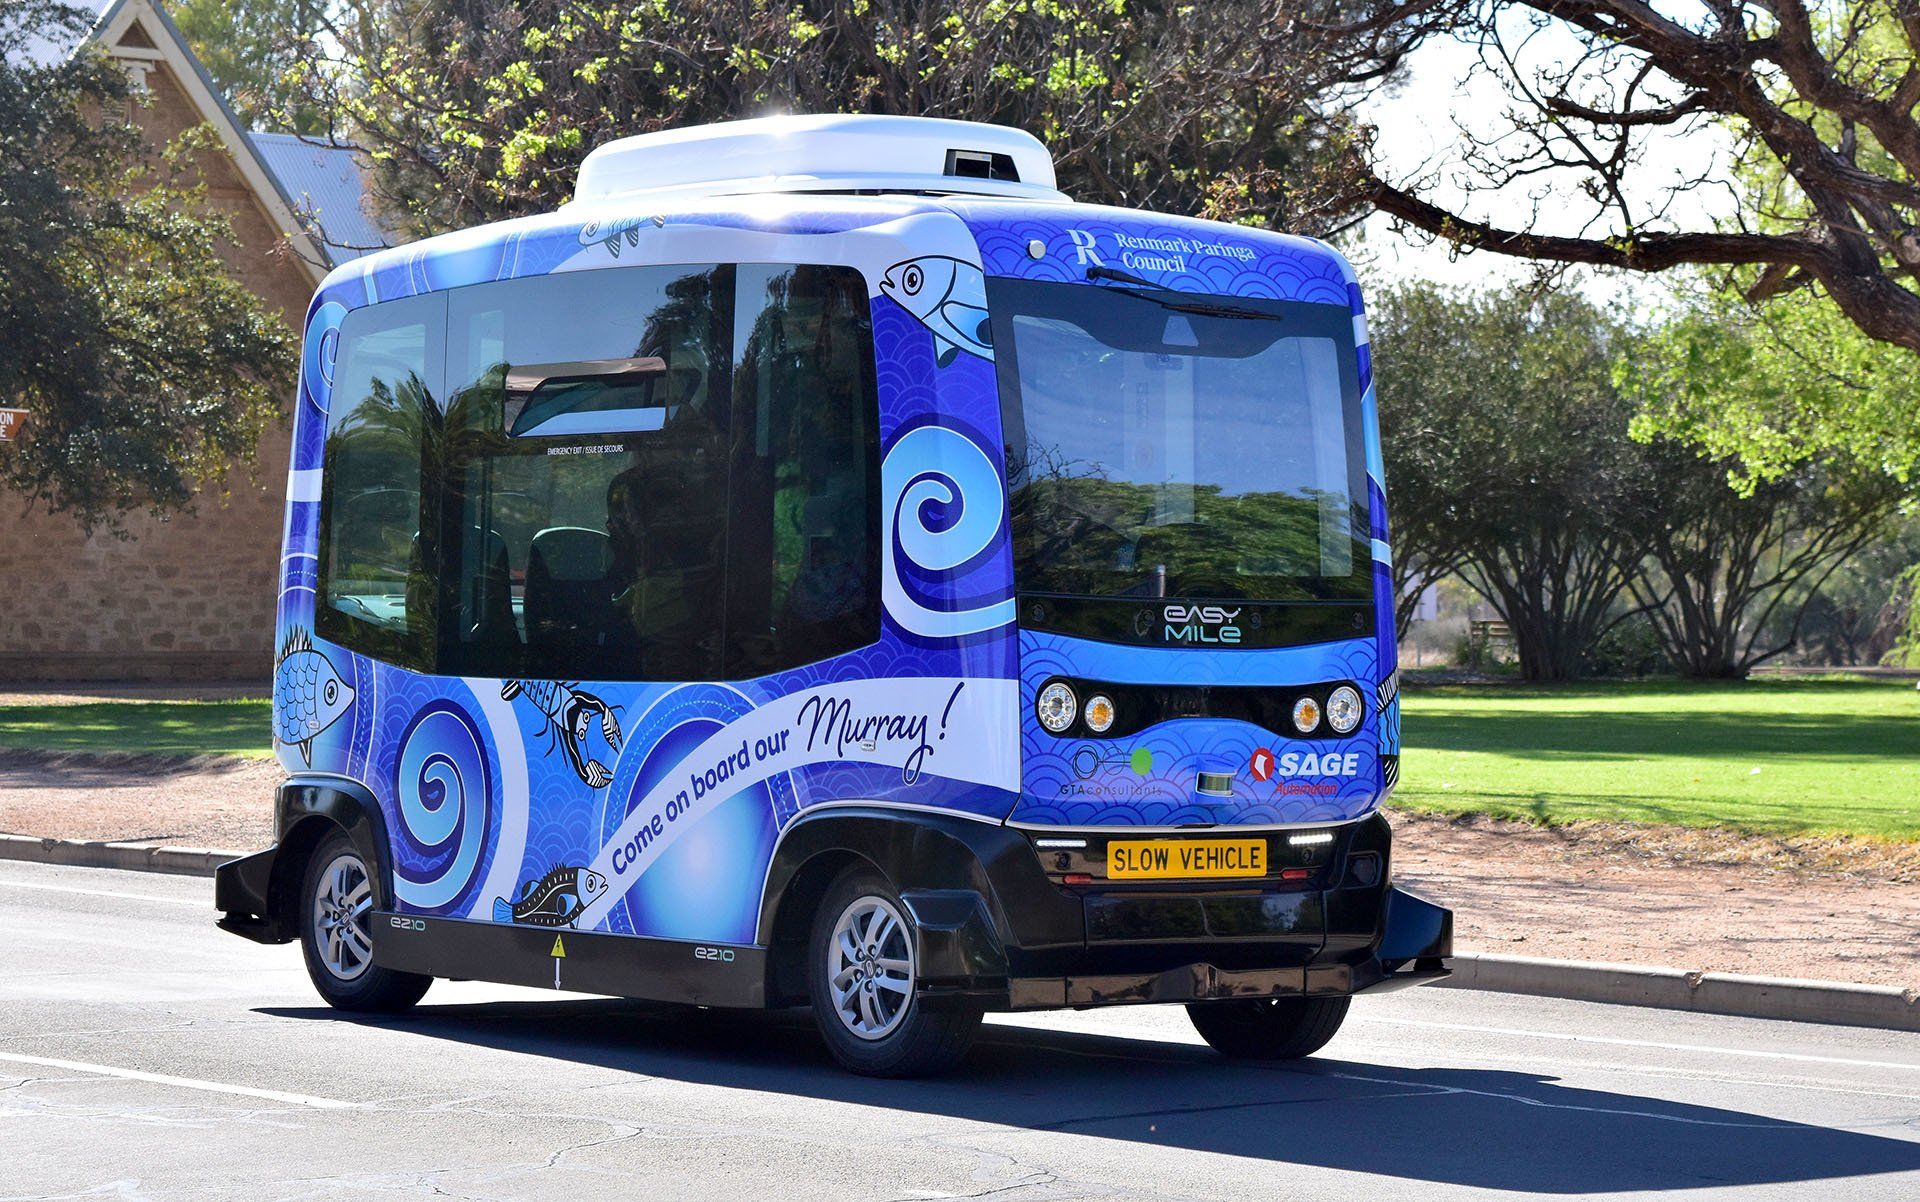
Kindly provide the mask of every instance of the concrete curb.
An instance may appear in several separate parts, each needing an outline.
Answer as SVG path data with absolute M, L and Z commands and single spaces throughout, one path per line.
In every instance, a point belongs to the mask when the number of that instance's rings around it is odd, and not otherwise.
M 1774 978 L 1618 964 L 1497 955 L 1455 955 L 1450 961 L 1454 975 L 1439 984 L 1444 986 L 1734 1016 L 1920 1032 L 1920 990 L 1786 978 Z
M 1621 964 L 1568 961 L 1518 956 L 1458 954 L 1449 960 L 1454 973 L 1435 987 L 1461 988 L 1733 1016 L 1920 1032 L 1920 990 L 1795 979 L 1756 977 Z M 0 834 L 0 858 L 71 866 L 124 869 L 211 877 L 219 864 L 242 857 L 242 852 L 107 842 L 80 842 Z
M 14 835 L 0 835 L 0 860 L 14 860 L 83 867 L 123 869 L 206 877 L 212 877 L 218 865 L 240 857 L 243 853 L 206 849 L 109 842 L 83 842 Z

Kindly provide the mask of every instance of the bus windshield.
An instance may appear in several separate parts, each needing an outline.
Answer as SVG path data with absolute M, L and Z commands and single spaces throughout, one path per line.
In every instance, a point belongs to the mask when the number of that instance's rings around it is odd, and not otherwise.
M 1343 306 L 1205 296 L 1126 286 L 1002 280 L 989 282 L 993 335 L 1006 430 L 1016 579 L 1022 593 L 1068 596 L 1278 600 L 1361 600 L 1370 596 L 1364 449 L 1351 316 Z

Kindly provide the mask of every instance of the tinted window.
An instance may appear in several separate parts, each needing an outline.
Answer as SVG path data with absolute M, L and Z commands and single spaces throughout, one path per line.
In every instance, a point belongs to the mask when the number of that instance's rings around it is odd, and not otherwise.
M 727 673 L 736 679 L 816 661 L 873 641 L 878 638 L 878 438 L 870 309 L 863 278 L 850 268 L 743 265 L 738 270 L 737 362 L 733 390 L 736 414 L 731 472 Z
M 735 680 L 802 665 L 875 641 L 879 636 L 877 400 L 869 304 L 863 279 L 848 267 L 722 265 L 608 269 L 483 285 L 356 310 L 343 326 L 323 500 L 321 633 L 384 659 L 447 674 L 558 679 Z
M 448 325 L 451 441 L 444 522 L 447 623 L 440 640 L 443 672 L 543 678 L 707 679 L 721 676 L 730 364 L 731 268 L 649 267 L 564 274 L 461 289 L 451 293 Z
M 436 404 L 445 301 L 436 295 L 389 302 L 355 310 L 342 323 L 326 433 L 326 481 L 322 499 L 320 592 L 316 622 L 319 632 L 330 640 L 394 662 L 424 667 L 432 641 L 436 606 L 431 535 L 432 490 L 422 489 L 423 452 L 442 439 L 441 415 Z
M 1350 315 L 1340 306 L 1205 297 L 1090 285 L 992 282 L 996 355 L 1007 427 L 1016 573 L 1022 591 L 1071 595 L 1267 599 L 1364 599 L 1369 593 L 1364 451 Z

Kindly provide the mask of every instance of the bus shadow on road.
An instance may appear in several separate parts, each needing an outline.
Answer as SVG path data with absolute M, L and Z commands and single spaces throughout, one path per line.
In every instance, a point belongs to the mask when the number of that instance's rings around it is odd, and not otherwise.
M 1395 1067 L 1320 1057 L 1286 1066 L 1230 1064 L 1200 1045 L 989 1024 L 966 1063 L 947 1077 L 909 1082 L 846 1075 L 831 1061 L 805 1013 L 712 1012 L 615 999 L 424 1006 L 403 1018 L 363 1019 L 320 1008 L 267 1008 L 264 1015 L 374 1025 L 417 1036 L 656 1078 L 890 1108 L 1002 1125 L 1444 1184 L 1543 1194 L 1577 1194 L 1817 1182 L 1920 1170 L 1920 1143 L 1781 1120 L 1741 1111 L 1564 1085 L 1552 1076 L 1511 1070 Z M 1911 1125 L 1918 1107 L 1903 1098 L 1887 1098 L 1888 1126 Z

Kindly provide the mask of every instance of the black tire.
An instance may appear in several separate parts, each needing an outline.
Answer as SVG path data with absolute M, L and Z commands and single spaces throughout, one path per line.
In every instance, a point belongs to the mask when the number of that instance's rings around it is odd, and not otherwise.
M 911 955 L 914 934 L 911 917 L 891 883 L 877 871 L 863 865 L 846 869 L 827 889 L 812 924 L 807 947 L 809 992 L 816 1024 L 832 1055 L 842 1066 L 858 1074 L 885 1077 L 913 1077 L 943 1072 L 958 1063 L 970 1048 L 983 1016 L 980 1008 L 961 1005 L 931 1007 L 922 1003 L 912 992 L 918 982 Z M 884 1034 L 866 1038 L 854 1030 L 859 1014 L 844 1018 L 835 1000 L 829 956 L 835 953 L 835 932 L 841 920 L 859 904 L 883 902 L 898 919 L 908 952 L 906 976 L 909 985 L 903 1006 Z
M 1259 1061 L 1282 1061 L 1303 1058 L 1321 1049 L 1337 1033 L 1350 1007 L 1349 996 L 1321 998 L 1280 998 L 1189 1003 L 1187 1009 L 1194 1026 L 1209 1045 L 1229 1058 Z
M 406 1010 L 422 999 L 433 979 L 428 976 L 397 971 L 364 961 L 353 971 L 343 972 L 332 959 L 321 932 L 323 913 L 322 890 L 323 878 L 343 862 L 355 865 L 362 879 L 372 882 L 373 870 L 344 831 L 335 831 L 321 840 L 311 854 L 303 872 L 296 911 L 306 968 L 317 991 L 332 1008 L 367 1013 L 393 1013 Z M 357 931 L 370 956 L 370 924 L 363 924 Z

